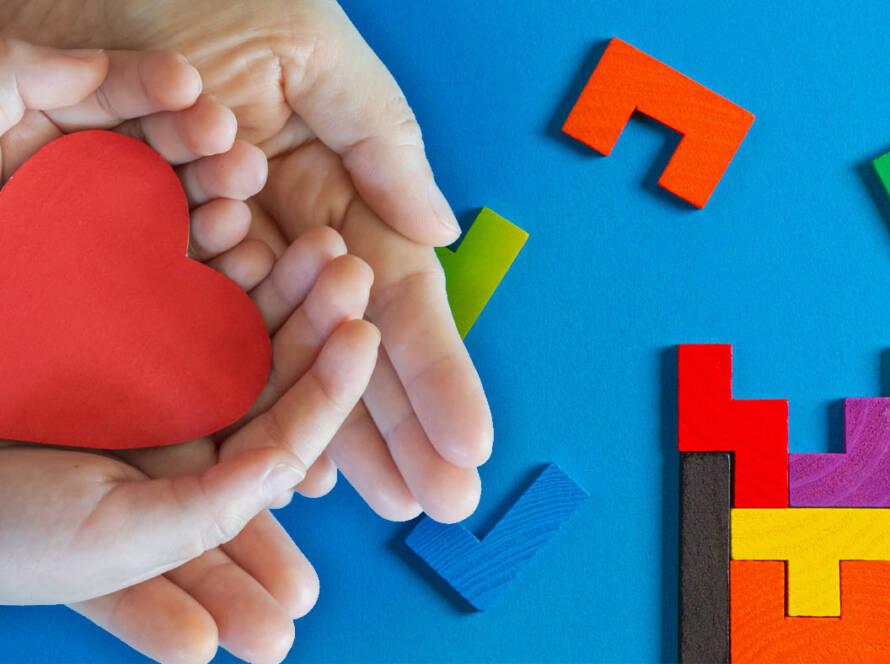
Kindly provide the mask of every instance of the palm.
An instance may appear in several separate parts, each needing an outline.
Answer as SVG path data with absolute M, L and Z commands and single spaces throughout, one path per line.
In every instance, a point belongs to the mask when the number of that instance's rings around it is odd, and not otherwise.
M 47 40 L 72 45 L 124 44 L 135 48 L 167 48 L 182 52 L 201 70 L 206 90 L 236 111 L 240 136 L 263 148 L 271 159 L 269 185 L 253 203 L 252 237 L 263 239 L 278 255 L 303 229 L 327 224 L 341 231 L 350 251 L 370 263 L 376 277 L 367 316 L 382 330 L 385 352 L 365 399 L 331 445 L 329 455 L 376 512 L 396 521 L 412 517 L 422 509 L 444 522 L 462 519 L 475 509 L 481 487 L 474 467 L 485 460 L 490 449 L 491 425 L 484 397 L 473 367 L 450 319 L 440 268 L 430 248 L 413 242 L 393 230 L 374 212 L 392 207 L 372 185 L 355 188 L 355 174 L 368 170 L 361 150 L 374 151 L 373 140 L 360 140 L 347 121 L 324 112 L 317 98 L 305 96 L 307 86 L 331 105 L 342 101 L 320 70 L 334 77 L 362 54 L 357 33 L 339 38 L 341 53 L 323 44 L 325 30 L 343 30 L 326 0 L 277 1 L 261 3 L 148 1 L 100 3 L 105 11 L 90 11 L 59 4 L 50 13 L 30 2 L 8 29 L 27 34 L 32 12 L 40 17 L 40 35 Z M 409 109 L 396 100 L 386 102 L 404 116 L 405 143 L 416 141 Z

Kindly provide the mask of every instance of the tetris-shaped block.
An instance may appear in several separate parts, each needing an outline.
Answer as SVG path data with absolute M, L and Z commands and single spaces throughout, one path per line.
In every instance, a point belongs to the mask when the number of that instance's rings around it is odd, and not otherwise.
M 731 518 L 732 560 L 760 560 L 787 561 L 787 608 L 789 616 L 839 616 L 841 611 L 839 565 L 841 560 L 890 561 L 890 509 L 846 508 L 790 508 L 786 509 L 732 509 Z
M 786 400 L 740 400 L 732 398 L 732 347 L 724 344 L 681 345 L 678 350 L 678 444 L 680 452 L 730 452 L 734 454 L 734 503 L 736 507 L 784 507 L 788 505 L 788 408 Z
M 507 272 L 529 236 L 526 232 L 488 208 L 483 208 L 461 241 L 456 252 L 445 248 L 436 248 L 436 252 L 445 273 L 448 299 L 460 336 L 465 337 Z
M 735 664 L 774 664 L 778 663 L 823 664 L 853 663 L 860 664 L 886 664 L 890 658 L 890 562 L 840 562 L 840 598 L 842 610 L 839 618 L 789 617 L 785 615 L 785 565 L 781 562 L 735 561 L 731 562 L 731 661 Z
M 486 536 L 481 541 L 461 524 L 440 524 L 424 516 L 406 539 L 406 544 L 477 610 L 485 610 L 527 563 L 537 551 L 580 506 L 589 494 L 557 466 L 552 464 L 547 466 L 532 484 Z
M 729 572 L 730 560 L 730 536 L 729 527 L 732 486 L 730 455 L 725 453 L 682 453 L 680 457 L 681 484 L 680 509 L 679 658 L 680 664 L 719 663 L 729 662 L 730 648 L 729 616 L 730 602 Z
M 850 398 L 844 402 L 845 438 L 845 453 L 791 454 L 789 465 L 790 501 L 792 506 L 832 507 L 890 507 L 890 398 Z
M 613 37 L 563 126 L 564 132 L 605 155 L 609 154 L 633 112 L 638 111 L 684 135 L 659 180 L 661 186 L 695 206 L 704 207 L 754 121 L 753 114 L 621 40 Z

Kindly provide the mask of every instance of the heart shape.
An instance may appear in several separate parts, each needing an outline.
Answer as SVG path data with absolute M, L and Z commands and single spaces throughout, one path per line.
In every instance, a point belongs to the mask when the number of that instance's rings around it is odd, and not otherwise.
M 42 443 L 115 449 L 172 444 L 206 435 L 236 422 L 251 406 L 267 380 L 270 364 L 270 339 L 259 311 L 247 295 L 231 280 L 186 256 L 188 240 L 188 205 L 178 178 L 161 156 L 142 142 L 107 131 L 83 131 L 64 136 L 45 146 L 19 168 L 0 193 L 0 438 Z

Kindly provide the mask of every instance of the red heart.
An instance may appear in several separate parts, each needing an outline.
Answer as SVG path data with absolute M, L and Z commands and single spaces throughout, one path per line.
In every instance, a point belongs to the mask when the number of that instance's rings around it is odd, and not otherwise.
M 155 151 L 139 141 L 108 131 L 83 131 L 59 138 L 40 150 L 18 170 L 0 192 L 0 438 L 65 445 L 117 449 L 177 443 L 211 433 L 236 421 L 252 404 L 267 380 L 270 363 L 270 340 L 259 311 L 238 285 L 206 266 L 187 258 L 188 212 L 186 197 L 173 170 Z

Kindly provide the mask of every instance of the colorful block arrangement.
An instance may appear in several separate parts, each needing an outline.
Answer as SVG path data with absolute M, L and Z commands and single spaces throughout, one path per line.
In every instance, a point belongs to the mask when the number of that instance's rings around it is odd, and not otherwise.
M 678 444 L 681 455 L 680 661 L 685 662 L 890 662 L 890 640 L 886 628 L 890 614 L 890 508 L 890 414 L 890 398 L 853 398 L 845 401 L 846 452 L 842 454 L 787 454 L 787 404 L 783 401 L 738 401 L 731 397 L 731 347 L 727 345 L 683 345 L 678 352 Z

